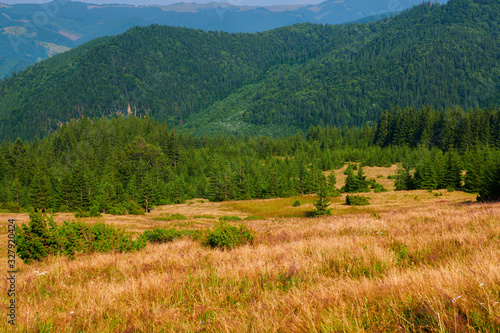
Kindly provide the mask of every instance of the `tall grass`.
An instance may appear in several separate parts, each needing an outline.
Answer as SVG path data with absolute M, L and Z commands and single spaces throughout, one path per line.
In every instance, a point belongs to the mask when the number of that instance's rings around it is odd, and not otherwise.
M 18 262 L 18 329 L 11 328 L 4 319 L 0 324 L 0 332 L 328 332 L 500 332 L 500 204 L 457 204 L 459 191 L 435 198 L 434 204 L 414 199 L 412 192 L 390 193 L 400 197 L 399 205 L 392 207 L 378 203 L 377 197 L 388 193 L 373 194 L 372 212 L 348 212 L 338 216 L 315 218 L 289 218 L 243 221 L 255 234 L 253 242 L 229 251 L 202 246 L 199 242 L 183 237 L 168 243 L 150 244 L 139 252 L 76 255 L 74 260 L 53 256 L 30 265 Z M 7 242 L 5 227 L 1 235 L 1 242 Z M 6 258 L 2 258 L 2 267 L 6 270 Z M 294 200 L 288 199 L 291 208 Z M 2 287 L 7 288 L 5 278 Z

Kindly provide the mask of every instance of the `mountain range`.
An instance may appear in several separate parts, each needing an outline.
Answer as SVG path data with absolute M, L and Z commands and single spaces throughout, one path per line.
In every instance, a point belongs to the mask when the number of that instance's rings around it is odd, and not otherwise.
M 121 35 L 96 39 L 74 49 L 52 57 L 0 82 L 0 139 L 31 138 L 44 136 L 72 118 L 128 115 L 149 116 L 193 133 L 262 134 L 278 135 L 303 131 L 312 125 L 361 126 L 377 119 L 383 111 L 396 105 L 418 107 L 429 105 L 439 109 L 457 106 L 472 108 L 500 105 L 499 19 L 500 5 L 497 0 L 450 0 L 446 5 L 422 4 L 393 17 L 371 22 L 343 25 L 299 24 L 257 33 L 231 33 L 155 25 L 134 28 Z
M 370 20 L 406 9 L 421 2 L 421 0 L 403 0 L 397 1 L 377 0 L 329 0 L 316 5 L 284 5 L 263 7 L 234 5 L 222 2 L 217 2 L 206 4 L 182 3 L 166 6 L 95 5 L 65 0 L 58 0 L 45 4 L 24 4 L 12 5 L 0 4 L 0 79 L 8 76 L 14 71 L 20 71 L 37 62 L 53 55 L 70 49 L 98 37 L 120 34 L 132 27 L 156 24 L 229 32 L 253 32 L 270 30 L 278 27 L 307 22 L 311 23 L 338 24 L 358 20 Z

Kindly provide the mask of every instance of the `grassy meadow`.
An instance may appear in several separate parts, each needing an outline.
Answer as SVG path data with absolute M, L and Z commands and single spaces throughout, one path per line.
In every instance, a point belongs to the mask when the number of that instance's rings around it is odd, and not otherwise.
M 214 203 L 199 199 L 190 200 L 184 204 L 163 206 L 143 216 L 110 216 L 82 219 L 88 223 L 103 222 L 137 233 L 157 227 L 185 229 L 210 229 L 222 216 L 239 216 L 242 220 L 230 224 L 245 224 L 255 235 L 253 243 L 229 251 L 215 250 L 187 238 L 164 244 L 150 244 L 140 252 L 81 255 L 72 260 L 65 257 L 54 257 L 27 265 L 17 258 L 17 328 L 10 327 L 5 318 L 0 322 L 0 332 L 374 332 L 500 332 L 500 203 L 475 203 L 475 195 L 457 191 L 393 191 L 392 182 L 386 176 L 395 172 L 394 168 L 367 168 L 365 173 L 391 191 L 380 193 L 362 193 L 371 198 L 371 205 L 362 207 L 344 206 L 345 196 L 332 199 L 332 216 L 320 218 L 304 218 L 304 213 L 313 208 L 314 196 Z M 19 224 L 28 222 L 28 214 L 2 214 L 0 218 L 1 269 L 7 271 L 7 219 L 16 218 Z M 59 223 L 73 218 L 73 214 L 58 213 L 54 218 Z M 343 186 L 340 169 L 338 187 Z M 178 214 L 187 218 L 171 218 L 172 214 Z M 3 303 L 7 304 L 7 294 L 3 292 Z M 7 280 L 3 279 L 3 288 L 7 291 Z M 300 206 L 291 206 L 298 199 Z

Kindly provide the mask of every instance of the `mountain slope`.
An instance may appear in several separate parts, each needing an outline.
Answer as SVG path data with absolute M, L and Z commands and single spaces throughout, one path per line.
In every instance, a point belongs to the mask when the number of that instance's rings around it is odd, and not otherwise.
M 93 5 L 65 0 L 51 2 L 47 4 L 22 4 L 9 6 L 0 4 L 0 79 L 8 76 L 14 71 L 20 71 L 41 60 L 98 37 L 122 33 L 131 27 L 158 24 L 228 32 L 251 32 L 264 31 L 283 26 L 306 22 L 336 24 L 362 19 L 370 19 L 387 13 L 400 11 L 417 4 L 421 0 L 402 0 L 393 5 L 385 0 L 368 1 L 364 0 L 326 1 L 317 5 L 289 5 L 261 7 L 253 6 L 238 6 L 225 3 L 191 4 L 184 3 L 167 6 L 144 6 L 140 7 L 119 5 Z
M 266 126 L 271 124 L 278 130 L 282 125 L 306 128 L 310 125 L 325 124 L 358 125 L 375 120 L 380 112 L 395 105 L 420 107 L 427 104 L 442 108 L 458 105 L 468 108 L 486 107 L 500 104 L 499 22 L 497 18 L 500 14 L 498 1 L 451 1 L 447 6 L 432 8 L 424 5 L 404 13 L 386 24 L 359 25 L 355 43 L 345 45 L 332 51 L 328 55 L 297 66 L 282 66 L 278 69 L 272 70 L 252 93 L 239 100 L 239 114 L 231 118 L 233 122 Z M 217 110 L 232 109 L 231 103 L 222 101 Z M 186 123 L 196 123 L 195 117 Z
M 442 6 L 424 4 L 393 18 L 376 23 L 330 26 L 303 24 L 255 34 L 234 34 L 157 26 L 132 29 L 123 35 L 100 40 L 82 50 L 56 56 L 0 83 L 0 128 L 3 138 L 43 136 L 56 128 L 62 122 L 85 115 L 95 117 L 132 113 L 139 115 L 148 114 L 171 125 L 183 125 L 200 132 L 254 133 L 261 130 L 267 133 L 281 133 L 320 124 L 343 125 L 359 125 L 376 119 L 384 109 L 396 104 L 417 107 L 427 103 L 439 108 L 457 105 L 468 107 L 499 105 L 500 99 L 498 85 L 500 81 L 499 56 L 499 3 L 492 0 L 453 0 Z

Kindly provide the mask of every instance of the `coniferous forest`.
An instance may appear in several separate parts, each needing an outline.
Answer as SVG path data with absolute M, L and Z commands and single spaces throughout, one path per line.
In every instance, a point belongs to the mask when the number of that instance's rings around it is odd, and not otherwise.
M 354 162 L 367 166 L 389 166 L 399 162 L 400 167 L 394 180 L 397 189 L 461 189 L 479 194 L 479 200 L 499 199 L 500 143 L 500 109 L 486 109 L 466 110 L 458 108 L 439 111 L 427 107 L 418 110 L 397 108 L 384 113 L 375 125 L 358 128 L 350 128 L 311 126 L 304 137 L 300 135 L 273 138 L 264 136 L 242 137 L 216 137 L 196 136 L 177 130 L 150 118 L 126 117 L 75 120 L 63 125 L 54 133 L 40 140 L 4 142 L 0 149 L 1 203 L 4 208 L 16 210 L 32 208 L 43 210 L 100 212 L 116 214 L 148 211 L 155 206 L 183 202 L 187 199 L 204 198 L 216 201 L 282 197 L 313 193 L 325 188 L 331 193 L 336 193 L 335 179 L 327 178 L 322 172 L 342 167 L 345 163 Z M 342 189 L 347 192 L 362 191 L 362 187 Z
M 0 82 L 0 137 L 3 141 L 0 152 L 0 202 L 3 208 L 116 213 L 148 211 L 157 205 L 176 203 L 192 198 L 205 198 L 216 201 L 279 197 L 313 193 L 325 187 L 335 194 L 335 179 L 327 179 L 323 173 L 353 161 L 367 166 L 401 164 L 395 182 L 398 189 L 459 188 L 478 193 L 481 201 L 499 198 L 500 101 L 499 88 L 499 3 L 495 0 L 452 0 L 446 5 L 424 3 L 398 15 L 378 21 L 340 26 L 301 24 L 254 34 L 211 32 L 154 25 L 134 28 L 119 36 L 97 39 L 68 52 L 53 57 Z

